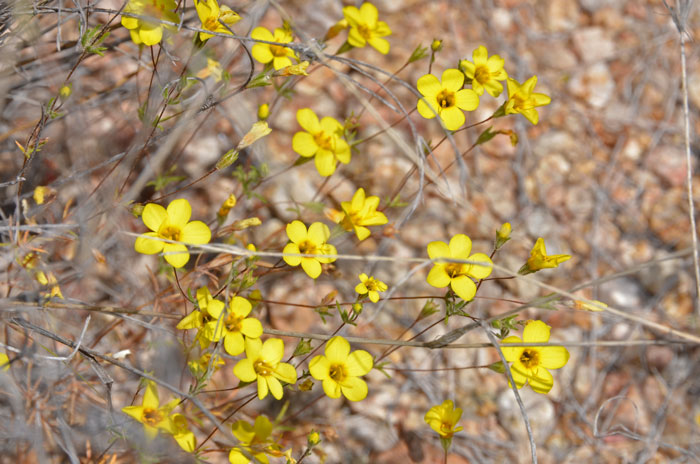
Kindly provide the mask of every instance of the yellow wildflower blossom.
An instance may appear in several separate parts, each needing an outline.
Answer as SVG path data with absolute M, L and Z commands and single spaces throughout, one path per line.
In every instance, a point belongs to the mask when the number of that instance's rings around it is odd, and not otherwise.
M 193 432 L 189 428 L 186 418 L 181 414 L 173 414 L 171 417 L 172 428 L 171 433 L 178 444 L 183 450 L 189 453 L 193 453 L 196 447 L 196 439 Z
M 130 13 L 146 17 L 151 19 L 121 16 L 121 24 L 130 31 L 131 38 L 134 43 L 138 45 L 143 44 L 150 46 L 157 44 L 162 40 L 164 27 L 172 31 L 176 30 L 176 26 L 163 24 L 158 20 L 168 21 L 174 23 L 179 23 L 180 19 L 175 11 L 177 6 L 174 0 L 130 0 L 123 11 L 126 13 Z
M 432 74 L 427 74 L 418 79 L 417 88 L 424 98 L 419 99 L 417 103 L 417 109 L 420 115 L 427 119 L 431 119 L 438 115 L 448 130 L 456 130 L 464 124 L 466 119 L 463 111 L 473 111 L 478 107 L 479 98 L 475 90 L 462 88 L 465 76 L 462 72 L 456 69 L 448 69 L 443 72 L 441 81 Z
M 184 199 L 176 199 L 171 202 L 166 209 L 157 204 L 149 203 L 144 207 L 142 218 L 145 225 L 152 231 L 141 235 L 136 240 L 134 247 L 137 252 L 145 254 L 155 254 L 161 251 L 165 253 L 165 260 L 175 268 L 183 267 L 190 259 L 185 244 L 207 244 L 211 238 L 211 232 L 208 226 L 200 221 L 189 222 L 191 215 L 191 207 L 188 201 Z M 172 240 L 182 243 L 170 243 L 152 239 L 154 238 Z
M 319 121 L 316 114 L 309 108 L 304 108 L 297 111 L 297 121 L 306 132 L 300 131 L 294 134 L 292 144 L 293 150 L 303 157 L 315 157 L 315 166 L 321 176 L 329 176 L 333 174 L 336 168 L 337 161 L 347 165 L 351 159 L 351 150 L 349 144 L 342 138 L 343 130 L 343 125 L 334 118 L 326 116 Z
M 232 425 L 232 433 L 240 441 L 240 446 L 232 449 L 229 454 L 229 460 L 231 464 L 249 464 L 250 460 L 243 454 L 242 449 L 244 449 L 258 461 L 263 464 L 267 464 L 269 461 L 265 453 L 271 451 L 271 447 L 274 443 L 270 438 L 273 428 L 272 424 L 267 417 L 263 415 L 259 415 L 255 420 L 253 425 L 243 420 L 239 420 Z
M 507 80 L 508 93 L 509 97 L 505 104 L 505 114 L 514 114 L 519 113 L 526 117 L 532 124 L 537 124 L 539 117 L 536 107 L 548 105 L 551 101 L 550 97 L 541 93 L 534 93 L 533 91 L 537 81 L 537 76 L 533 76 L 521 85 L 515 80 L 509 77 Z
M 503 90 L 503 86 L 499 81 L 505 80 L 508 77 L 506 71 L 503 69 L 504 61 L 499 55 L 493 55 L 489 58 L 487 48 L 481 45 L 472 53 L 473 62 L 466 60 L 461 60 L 459 66 L 460 70 L 472 81 L 472 88 L 479 96 L 483 95 L 485 89 L 492 97 L 498 97 Z
M 427 249 L 429 256 L 433 261 L 442 258 L 473 261 L 485 264 L 474 264 L 454 262 L 436 262 L 427 277 L 427 282 L 437 288 L 443 288 L 449 285 L 458 296 L 466 301 L 472 300 L 476 292 L 476 285 L 472 279 L 484 279 L 492 273 L 492 261 L 486 254 L 480 253 L 470 255 L 472 244 L 471 239 L 463 234 L 457 234 L 450 240 L 449 245 L 441 241 L 436 241 L 429 243 Z
M 355 193 L 351 201 L 341 203 L 343 213 L 332 209 L 329 213 L 330 218 L 341 225 L 346 230 L 354 230 L 359 240 L 362 241 L 370 236 L 370 230 L 365 226 L 376 226 L 386 224 L 388 220 L 384 213 L 376 211 L 380 201 L 378 196 L 372 196 L 366 197 L 365 192 L 363 188 L 359 188 Z
M 454 407 L 453 401 L 449 400 L 445 400 L 442 404 L 431 407 L 424 417 L 425 422 L 436 432 L 443 438 L 451 438 L 457 432 L 461 431 L 464 428 L 461 426 L 457 426 L 462 414 L 462 409 Z
M 252 47 L 251 54 L 256 60 L 264 64 L 272 62 L 274 69 L 278 70 L 292 65 L 291 58 L 297 59 L 295 52 L 290 48 L 281 45 L 277 45 L 266 43 L 257 43 Z M 283 28 L 275 28 L 274 34 L 264 27 L 256 27 L 251 33 L 251 38 L 257 40 L 262 40 L 267 42 L 288 43 L 292 42 L 293 38 L 291 31 Z
M 368 389 L 366 382 L 360 378 L 370 372 L 373 366 L 373 358 L 367 351 L 359 350 L 350 353 L 350 345 L 347 340 L 340 336 L 335 336 L 328 341 L 325 350 L 325 355 L 315 356 L 309 364 L 309 371 L 314 378 L 323 382 L 324 393 L 332 398 L 339 398 L 341 394 L 351 401 L 360 401 L 367 397 Z
M 241 16 L 226 6 L 219 6 L 217 0 L 194 0 L 195 7 L 203 29 L 218 33 L 231 34 L 230 30 L 223 24 L 232 25 L 241 20 Z M 203 32 L 199 32 L 199 39 L 204 42 L 215 35 Z
M 348 43 L 354 47 L 361 48 L 368 44 L 383 54 L 388 54 L 390 47 L 390 43 L 382 37 L 389 36 L 392 32 L 386 22 L 378 20 L 378 10 L 373 4 L 366 2 L 361 5 L 359 9 L 354 6 L 347 6 L 343 8 L 343 13 L 346 21 L 350 28 L 348 35 Z
M 545 247 L 544 239 L 540 237 L 537 240 L 531 251 L 531 256 L 518 272 L 519 274 L 524 275 L 536 272 L 542 269 L 551 268 L 556 268 L 560 264 L 570 259 L 571 255 L 561 254 L 548 256 Z
M 170 413 L 175 406 L 180 402 L 175 398 L 164 406 L 160 406 L 159 399 L 155 383 L 148 380 L 141 406 L 134 405 L 123 407 L 122 411 L 143 424 L 146 435 L 149 439 L 153 439 L 157 435 L 159 428 L 172 434 L 173 428 L 170 417 Z
M 246 358 L 239 361 L 233 368 L 234 375 L 244 382 L 252 382 L 257 380 L 258 396 L 261 400 L 265 398 L 269 391 L 278 401 L 283 395 L 283 387 L 279 380 L 291 384 L 297 383 L 297 370 L 290 364 L 281 362 L 284 352 L 284 344 L 282 340 L 275 338 L 269 339 L 263 343 L 259 338 L 246 338 L 245 343 Z
M 311 224 L 307 230 L 306 226 L 300 221 L 296 220 L 286 226 L 286 232 L 291 242 L 284 247 L 283 253 L 318 255 L 333 255 L 337 254 L 336 248 L 332 245 L 326 243 L 330 236 L 330 232 L 328 228 L 325 224 L 318 222 Z M 304 271 L 311 277 L 315 279 L 321 274 L 322 268 L 321 264 L 332 263 L 336 258 L 328 257 L 319 257 L 311 256 L 307 257 L 297 256 L 284 256 L 283 258 L 286 263 L 291 266 L 297 266 L 301 264 Z
M 374 303 L 379 302 L 379 292 L 383 292 L 387 290 L 388 286 L 383 282 L 376 279 L 362 272 L 359 276 L 360 282 L 355 288 L 355 290 L 358 294 L 363 295 L 367 294 L 370 300 Z
M 269 116 L 270 112 L 269 105 L 266 103 L 262 103 L 258 108 L 257 115 L 259 120 L 263 121 L 267 119 Z
M 528 321 L 524 329 L 522 341 L 519 336 L 510 336 L 503 340 L 501 347 L 502 352 L 507 362 L 513 363 L 510 368 L 513 379 L 518 389 L 528 383 L 536 393 L 548 393 L 553 385 L 553 376 L 547 369 L 559 369 L 567 363 L 569 358 L 569 353 L 565 347 L 559 346 L 540 346 L 508 347 L 507 343 L 545 343 L 549 341 L 550 335 L 550 326 L 541 321 Z
M 218 306 L 215 308 L 210 305 L 208 311 L 213 320 L 206 323 L 204 330 L 207 338 L 215 342 L 224 339 L 224 347 L 227 353 L 234 356 L 242 353 L 245 349 L 244 338 L 259 338 L 263 332 L 263 327 L 259 320 L 251 317 L 245 317 L 252 311 L 252 306 L 249 301 L 242 297 L 238 296 L 234 296 L 230 301 L 228 310 L 224 313 L 223 308 Z
M 212 360 L 212 353 L 204 353 L 200 358 L 192 361 L 188 362 L 188 366 L 193 376 L 198 378 L 203 376 L 209 368 L 211 363 L 211 371 L 216 372 L 226 362 L 218 355 L 214 355 Z

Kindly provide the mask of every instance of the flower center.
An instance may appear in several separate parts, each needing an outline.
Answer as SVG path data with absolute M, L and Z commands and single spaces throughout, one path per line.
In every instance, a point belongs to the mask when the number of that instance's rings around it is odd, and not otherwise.
M 483 84 L 489 81 L 491 77 L 491 74 L 489 70 L 486 66 L 478 66 L 475 71 L 474 79 L 478 82 L 482 84 Z
M 206 20 L 203 25 L 204 26 L 203 28 L 208 30 L 215 31 L 216 30 L 218 25 L 219 25 L 218 18 L 214 16 L 209 16 Z
M 254 369 L 256 373 L 260 376 L 269 376 L 273 374 L 274 370 L 270 365 L 261 360 L 257 360 L 254 364 Z
M 540 356 L 538 351 L 528 348 L 526 348 L 521 355 L 519 360 L 526 368 L 531 369 L 536 368 L 540 363 Z
M 319 147 L 326 150 L 334 151 L 333 137 L 329 135 L 322 131 L 314 135 L 314 140 Z
M 370 39 L 372 36 L 372 32 L 370 28 L 366 25 L 365 24 L 361 24 L 357 26 L 357 29 L 361 36 L 366 39 Z
M 229 313 L 225 319 L 224 322 L 226 329 L 230 332 L 237 332 L 241 330 L 242 322 L 244 318 L 237 316 L 233 313 Z
M 167 224 L 159 228 L 158 235 L 162 238 L 175 241 L 180 241 L 181 233 L 181 228 L 173 225 Z
M 162 421 L 162 416 L 160 412 L 156 409 L 150 408 L 144 408 L 142 415 L 142 420 L 144 424 L 155 427 L 158 423 Z
M 438 93 L 436 97 L 437 102 L 439 107 L 443 109 L 453 107 L 456 101 L 455 92 L 445 89 L 444 89 Z
M 338 383 L 342 383 L 346 379 L 347 375 L 344 364 L 334 364 L 330 366 L 329 373 L 329 377 Z
M 287 55 L 287 48 L 283 46 L 277 45 L 270 45 L 270 50 L 274 57 L 283 57 Z
M 301 254 L 315 254 L 317 253 L 317 249 L 316 245 L 312 242 L 308 240 L 303 240 L 298 246 Z
M 465 269 L 465 264 L 461 263 L 450 263 L 445 265 L 445 271 L 450 278 L 454 278 L 458 276 L 466 274 Z
M 443 421 L 440 426 L 441 434 L 445 437 L 450 437 L 453 435 L 452 430 L 453 425 L 452 423 Z

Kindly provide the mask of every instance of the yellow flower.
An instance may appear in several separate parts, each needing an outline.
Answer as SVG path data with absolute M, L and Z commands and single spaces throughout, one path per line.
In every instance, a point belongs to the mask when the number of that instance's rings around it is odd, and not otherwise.
M 348 42 L 352 47 L 363 48 L 367 43 L 381 53 L 386 54 L 389 52 L 390 46 L 389 42 L 382 37 L 389 36 L 392 32 L 388 25 L 383 21 L 379 21 L 377 8 L 373 4 L 366 2 L 361 5 L 359 9 L 354 6 L 348 6 L 343 8 L 343 13 L 346 21 L 350 28 L 348 35 Z
M 510 370 L 514 381 L 518 389 L 529 383 L 534 391 L 540 393 L 548 393 L 553 385 L 553 376 L 547 369 L 559 369 L 567 363 L 569 358 L 569 353 L 565 347 L 559 346 L 543 346 L 509 347 L 504 345 L 510 343 L 547 343 L 550 337 L 550 326 L 541 321 L 529 321 L 524 328 L 522 341 L 519 336 L 510 336 L 503 340 L 501 349 L 507 362 L 512 363 Z
M 332 245 L 326 243 L 330 236 L 330 232 L 328 228 L 325 224 L 318 222 L 312 223 L 307 230 L 306 226 L 300 221 L 296 220 L 286 226 L 286 232 L 291 242 L 286 245 L 282 252 L 286 254 L 333 255 L 337 254 L 336 248 Z M 321 274 L 322 269 L 321 265 L 335 261 L 335 258 L 309 256 L 310 257 L 292 256 L 284 256 L 284 261 L 291 266 L 297 266 L 300 264 L 305 272 L 311 277 L 315 279 Z
M 319 433 L 313 430 L 308 434 L 307 439 L 307 446 L 309 447 L 313 447 L 317 445 L 321 442 L 321 438 Z
M 209 242 L 211 237 L 211 232 L 208 226 L 200 221 L 188 222 L 191 215 L 191 207 L 188 201 L 184 199 L 175 199 L 168 205 L 167 210 L 158 204 L 150 203 L 144 207 L 142 218 L 145 225 L 152 231 L 141 235 L 136 239 L 135 250 L 140 253 L 147 254 L 165 253 L 165 260 L 175 268 L 183 267 L 189 261 L 189 254 L 184 244 L 205 244 Z M 158 240 L 153 240 L 152 238 L 164 239 L 176 241 L 183 243 L 169 243 Z
M 224 202 L 221 206 L 217 214 L 219 217 L 223 217 L 227 216 L 231 209 L 236 205 L 237 201 L 236 197 L 232 192 Z
M 209 368 L 211 362 L 211 371 L 216 372 L 226 362 L 218 355 L 213 355 L 213 361 L 211 353 L 204 353 L 200 358 L 192 361 L 188 362 L 188 366 L 193 376 L 197 378 L 202 377 L 206 373 Z
M 442 404 L 431 407 L 429 411 L 425 415 L 424 420 L 429 426 L 443 438 L 451 438 L 457 432 L 461 431 L 464 427 L 457 426 L 462 414 L 462 409 L 454 407 L 453 401 L 449 400 L 445 400 Z
M 269 461 L 265 453 L 270 451 L 270 447 L 273 443 L 270 439 L 273 427 L 267 416 L 261 415 L 255 418 L 254 426 L 243 420 L 236 421 L 232 426 L 232 433 L 240 442 L 240 447 L 236 447 L 231 450 L 229 456 L 229 460 L 231 464 L 249 464 L 251 461 L 245 456 L 241 450 L 242 447 L 258 461 L 263 464 L 267 464 Z
M 9 362 L 9 358 L 6 353 L 0 353 L 0 367 L 3 371 L 7 371 L 8 370 L 10 366 Z
M 547 105 L 551 102 L 551 98 L 545 94 L 537 93 L 532 93 L 537 82 L 537 76 L 533 76 L 521 85 L 515 80 L 511 78 L 507 78 L 507 84 L 509 97 L 505 104 L 505 114 L 514 114 L 519 113 L 526 117 L 532 124 L 537 124 L 539 116 L 536 107 Z
M 143 44 L 150 46 L 157 44 L 162 40 L 163 32 L 163 26 L 172 31 L 177 28 L 172 25 L 164 25 L 158 21 L 161 20 L 168 21 L 174 23 L 179 23 L 179 17 L 175 12 L 177 6 L 174 0 L 130 0 L 123 11 L 129 13 L 151 18 L 152 20 L 141 18 L 122 16 L 121 20 L 121 24 L 130 31 L 131 38 L 134 43 L 138 45 Z
M 427 119 L 432 119 L 438 114 L 448 130 L 456 130 L 465 123 L 465 116 L 462 110 L 473 111 L 478 107 L 479 97 L 473 89 L 462 89 L 465 77 L 462 72 L 456 69 L 448 69 L 443 72 L 441 81 L 431 74 L 426 74 L 417 80 L 417 90 L 425 97 L 418 100 L 417 109 L 420 115 Z
M 182 449 L 189 453 L 193 453 L 196 447 L 196 439 L 192 431 L 189 430 L 186 418 L 181 414 L 174 414 L 171 416 L 172 428 L 171 433 L 178 444 Z
M 359 240 L 362 241 L 370 236 L 370 230 L 365 226 L 374 226 L 386 224 L 388 220 L 384 213 L 375 210 L 379 205 L 379 197 L 375 196 L 366 197 L 365 192 L 363 188 L 359 188 L 355 193 L 351 201 L 341 203 L 343 213 L 333 210 L 329 214 L 330 218 L 339 224 L 346 230 L 354 230 Z
M 459 68 L 466 76 L 472 80 L 472 88 L 479 96 L 483 95 L 485 89 L 492 97 L 498 97 L 503 90 L 503 86 L 499 81 L 505 80 L 508 76 L 503 68 L 504 60 L 498 55 L 493 55 L 489 58 L 486 47 L 482 46 L 473 51 L 473 63 L 465 59 L 460 61 Z
M 264 343 L 258 338 L 246 338 L 245 344 L 246 359 L 241 360 L 234 366 L 233 373 L 241 380 L 245 382 L 252 382 L 257 380 L 258 394 L 259 399 L 264 399 L 270 391 L 278 401 L 283 395 L 283 388 L 280 380 L 293 385 L 297 379 L 297 372 L 291 364 L 280 362 L 284 354 L 284 345 L 281 339 L 271 338 Z
M 297 132 L 293 137 L 292 144 L 293 150 L 303 157 L 310 157 L 315 156 L 315 165 L 320 175 L 329 176 L 334 173 L 336 166 L 336 161 L 346 164 L 350 163 L 351 155 L 350 145 L 342 138 L 343 130 L 343 125 L 334 118 L 330 117 L 323 117 L 320 122 L 316 114 L 310 108 L 304 108 L 297 111 L 297 121 L 306 132 Z
M 195 7 L 203 29 L 218 33 L 231 34 L 228 28 L 221 23 L 232 25 L 241 20 L 241 16 L 226 6 L 219 7 L 217 0 L 194 0 Z M 215 35 L 203 32 L 199 32 L 199 39 L 204 42 Z
M 538 238 L 531 252 L 531 256 L 518 272 L 519 274 L 524 275 L 539 271 L 539 270 L 547 268 L 556 268 L 560 264 L 570 259 L 570 255 L 563 254 L 547 256 L 544 240 L 543 238 Z
M 379 292 L 383 292 L 387 290 L 388 286 L 383 282 L 378 280 L 373 277 L 369 277 L 364 273 L 359 275 L 360 282 L 355 288 L 356 292 L 361 295 L 368 294 L 370 301 L 376 303 L 379 299 Z
M 176 328 L 182 330 L 192 329 L 194 328 L 201 329 L 203 326 L 205 321 L 211 319 L 209 307 L 215 313 L 220 314 L 225 305 L 221 300 L 214 299 L 207 287 L 202 287 L 197 290 L 196 294 L 199 310 L 195 310 L 185 317 L 177 324 Z
M 283 76 L 300 75 L 304 75 L 304 76 L 308 75 L 307 71 L 306 71 L 309 65 L 309 61 L 303 61 L 298 64 L 289 66 L 282 69 L 274 73 L 275 76 Z
M 263 331 L 262 325 L 258 319 L 245 317 L 252 311 L 252 306 L 249 301 L 242 297 L 238 296 L 234 296 L 229 303 L 229 309 L 224 313 L 221 306 L 214 307 L 210 305 L 207 310 L 213 320 L 207 322 L 204 329 L 207 338 L 214 342 L 224 339 L 224 347 L 227 353 L 233 356 L 241 354 L 245 349 L 244 339 L 258 338 L 262 335 Z
M 214 77 L 215 82 L 220 82 L 223 78 L 223 70 L 219 62 L 211 58 L 207 58 L 207 66 L 199 71 L 196 76 L 202 79 L 204 79 L 210 75 Z
M 256 60 L 264 64 L 272 62 L 274 69 L 277 70 L 292 65 L 291 58 L 297 59 L 295 52 L 290 48 L 284 46 L 265 43 L 256 43 L 252 48 L 251 53 Z M 251 38 L 257 40 L 262 40 L 268 42 L 289 43 L 294 39 L 290 30 L 282 28 L 275 28 L 274 35 L 269 30 L 263 27 L 256 27 L 251 34 Z
M 328 341 L 325 350 L 325 356 L 320 355 L 313 358 L 309 365 L 309 371 L 314 378 L 323 382 L 323 390 L 330 398 L 339 398 L 341 394 L 351 401 L 360 401 L 367 397 L 368 390 L 367 383 L 359 377 L 368 374 L 373 366 L 373 358 L 367 351 L 361 350 L 350 352 L 350 345 L 347 340 L 340 336 L 335 336 Z
M 146 435 L 149 439 L 152 439 L 158 434 L 158 428 L 172 434 L 174 429 L 171 421 L 170 414 L 172 410 L 180 401 L 175 399 L 160 407 L 158 395 L 155 383 L 148 380 L 142 403 L 139 407 L 135 405 L 123 407 L 122 411 L 143 424 Z
M 501 248 L 504 244 L 510 240 L 510 237 L 512 228 L 510 223 L 506 222 L 497 230 L 496 234 L 496 238 L 495 249 L 497 250 Z
M 457 234 L 450 240 L 449 245 L 441 241 L 435 241 L 428 244 L 427 250 L 430 258 L 434 260 L 441 258 L 460 260 L 467 260 L 486 264 L 473 264 L 454 262 L 437 262 L 427 276 L 427 282 L 437 288 L 443 288 L 449 285 L 458 296 L 466 301 L 472 300 L 476 292 L 476 285 L 472 279 L 484 279 L 492 273 L 492 261 L 487 255 L 480 253 L 470 255 L 472 244 L 471 239 L 463 234 Z
M 269 116 L 269 105 L 266 103 L 259 105 L 257 113 L 258 119 L 262 121 L 266 120 Z

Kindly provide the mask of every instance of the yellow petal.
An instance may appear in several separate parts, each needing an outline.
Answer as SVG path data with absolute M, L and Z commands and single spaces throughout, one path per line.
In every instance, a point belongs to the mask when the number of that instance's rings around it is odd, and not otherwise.
M 314 357 L 309 364 L 309 372 L 315 379 L 319 380 L 323 380 L 329 377 L 330 363 L 326 357 L 318 355 Z
M 457 91 L 455 96 L 456 98 L 455 105 L 459 108 L 466 111 L 473 111 L 478 107 L 479 103 L 479 98 L 477 94 L 474 90 L 470 89 L 464 89 Z
M 539 349 L 541 366 L 548 369 L 557 369 L 563 367 L 568 361 L 570 355 L 567 349 L 561 346 L 547 346 Z
M 449 257 L 457 259 L 467 259 L 471 251 L 472 245 L 472 241 L 467 235 L 463 234 L 458 234 L 453 236 L 449 243 Z
M 326 394 L 331 398 L 339 398 L 341 395 L 341 388 L 339 384 L 334 380 L 329 377 L 323 380 L 323 389 Z
M 242 359 L 234 366 L 233 371 L 234 375 L 242 381 L 246 382 L 250 382 L 254 381 L 258 377 L 253 367 L 253 363 L 248 359 Z
M 287 256 L 286 254 L 290 253 L 299 254 L 300 251 L 297 245 L 293 243 L 288 243 L 283 250 L 283 255 L 284 253 L 283 259 L 288 265 L 293 266 L 298 266 L 301 262 L 302 257 L 298 256 Z
M 378 17 L 378 10 L 372 3 L 366 2 L 361 5 L 359 10 L 361 21 L 369 27 L 369 29 L 374 29 L 377 23 Z
M 330 232 L 328 227 L 324 224 L 320 222 L 315 222 L 310 225 L 308 232 L 308 239 L 318 246 L 326 242 L 330 236 Z
M 281 339 L 277 338 L 272 338 L 265 341 L 262 346 L 260 354 L 263 359 L 267 362 L 271 364 L 278 364 L 284 355 L 284 343 Z
M 434 259 L 446 257 L 451 257 L 450 248 L 447 243 L 440 241 L 433 241 L 428 244 L 427 249 L 428 254 L 431 259 Z
M 211 232 L 208 226 L 201 221 L 194 221 L 186 224 L 182 229 L 181 241 L 190 244 L 205 244 L 209 242 L 211 238 Z
M 167 206 L 167 213 L 169 221 L 172 225 L 177 226 L 181 228 L 185 226 L 191 217 L 191 207 L 189 203 L 186 199 L 175 199 Z
M 474 50 L 472 55 L 474 62 L 475 65 L 482 65 L 486 63 L 487 61 L 488 53 L 486 47 L 482 46 L 479 46 L 478 48 Z
M 304 108 L 297 111 L 297 120 L 302 128 L 312 134 L 316 134 L 321 131 L 321 125 L 316 114 L 309 108 Z
M 307 239 L 307 229 L 303 222 L 298 220 L 294 220 L 286 226 L 286 232 L 289 238 L 292 242 L 297 244 Z
M 417 90 L 424 96 L 433 98 L 442 90 L 442 86 L 439 80 L 434 75 L 430 74 L 426 74 L 418 79 L 417 84 Z
M 368 43 L 374 48 L 381 53 L 385 55 L 389 52 L 390 48 L 390 43 L 386 39 L 378 37 L 373 37 L 368 39 Z
M 179 244 L 164 243 L 163 250 L 165 260 L 171 265 L 176 268 L 180 268 L 184 266 L 189 260 L 190 256 L 185 245 Z
M 317 153 L 315 159 L 315 165 L 318 171 L 321 176 L 327 177 L 333 174 L 336 168 L 336 161 L 333 153 L 329 151 L 324 149 L 320 149 Z
M 322 271 L 322 267 L 320 263 L 317 259 L 311 258 L 301 258 L 301 264 L 302 268 L 308 276 L 314 279 L 320 276 Z
M 254 59 L 261 63 L 265 64 L 274 60 L 274 56 L 270 50 L 269 45 L 261 43 L 257 43 L 251 48 L 251 53 Z
M 433 97 L 426 97 L 427 104 L 425 100 L 421 99 L 417 101 L 417 111 L 423 118 L 427 119 L 431 119 L 437 116 L 439 113 L 436 103 L 434 102 L 435 98 Z
M 368 389 L 367 385 L 365 381 L 358 377 L 351 377 L 346 380 L 341 387 L 343 395 L 350 401 L 360 401 L 366 398 L 368 393 Z
M 459 276 L 451 280 L 451 287 L 454 292 L 461 298 L 466 301 L 469 301 L 473 299 L 476 293 L 476 286 L 474 282 L 469 277 L 465 276 Z
M 463 73 L 457 69 L 450 68 L 444 71 L 441 77 L 442 87 L 451 91 L 456 92 L 461 89 L 464 83 L 464 79 L 465 77 Z
M 154 254 L 158 253 L 162 251 L 165 243 L 163 241 L 150 239 L 147 237 L 153 237 L 157 238 L 158 234 L 155 232 L 150 232 L 137 237 L 134 245 L 135 251 L 144 254 Z
M 157 232 L 162 224 L 168 217 L 166 209 L 160 205 L 153 203 L 148 203 L 144 208 L 142 214 L 142 219 L 145 225 L 152 231 Z
M 534 320 L 527 323 L 523 332 L 523 341 L 526 343 L 533 343 L 548 342 L 550 335 L 550 326 L 541 321 L 537 320 Z
M 443 109 L 440 113 L 440 116 L 444 124 L 446 129 L 453 131 L 458 129 L 464 124 L 466 119 L 464 114 L 461 109 L 460 109 L 455 106 Z
M 439 288 L 443 288 L 448 286 L 452 280 L 445 270 L 445 264 L 436 264 L 431 270 L 428 275 L 426 279 L 427 283 L 434 287 Z
M 485 265 L 473 264 L 469 267 L 468 275 L 476 279 L 483 279 L 487 277 L 491 274 L 493 265 L 491 259 L 485 254 L 481 253 L 477 253 L 468 257 L 470 261 L 485 263 L 489 263 L 489 265 Z
M 307 158 L 313 156 L 317 152 L 319 148 L 314 138 L 310 133 L 306 132 L 298 132 L 293 135 L 292 146 L 293 150 L 300 155 Z
M 345 363 L 350 351 L 350 346 L 347 340 L 340 336 L 335 336 L 328 341 L 325 350 L 325 355 L 331 364 L 336 363 Z
M 346 363 L 347 375 L 356 377 L 365 375 L 370 372 L 373 366 L 373 358 L 369 352 L 362 350 L 357 350 L 349 354 Z
M 544 394 L 548 393 L 551 389 L 553 385 L 553 377 L 551 373 L 545 369 L 539 369 L 536 376 L 530 376 L 528 379 L 529 384 L 535 392 Z
M 520 337 L 513 335 L 504 339 L 502 343 L 501 350 L 507 362 L 514 362 L 519 359 L 523 351 L 523 347 L 509 347 L 505 345 L 508 343 L 523 343 Z

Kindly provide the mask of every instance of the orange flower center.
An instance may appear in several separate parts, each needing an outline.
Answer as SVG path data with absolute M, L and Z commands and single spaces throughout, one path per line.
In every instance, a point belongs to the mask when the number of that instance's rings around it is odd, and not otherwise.
M 444 89 L 438 93 L 436 97 L 437 102 L 439 107 L 443 109 L 455 106 L 456 99 L 455 92 L 445 89 Z
M 241 330 L 244 317 L 237 316 L 233 313 L 229 313 L 225 319 L 224 322 L 226 329 L 230 332 L 236 332 Z
M 322 131 L 314 135 L 314 140 L 319 147 L 326 150 L 334 151 L 333 137 L 329 135 Z
M 142 415 L 142 422 L 147 425 L 155 427 L 159 423 L 162 421 L 162 416 L 160 412 L 156 409 L 150 408 L 144 408 Z
M 315 254 L 317 253 L 317 249 L 316 245 L 312 242 L 308 240 L 303 240 L 298 246 L 301 254 Z
M 477 66 L 475 72 L 474 79 L 478 82 L 482 84 L 483 84 L 489 81 L 491 77 L 491 74 L 489 70 L 486 66 Z
M 540 363 L 540 356 L 539 351 L 528 348 L 526 348 L 521 355 L 519 360 L 526 368 L 531 369 L 536 368 Z
M 344 364 L 334 364 L 330 366 L 329 373 L 329 377 L 333 380 L 339 383 L 343 382 L 347 378 L 347 373 Z
M 257 360 L 254 364 L 254 369 L 256 373 L 260 376 L 269 376 L 273 374 L 274 370 L 271 366 L 262 360 Z
M 274 57 L 285 57 L 287 54 L 287 48 L 283 46 L 277 45 L 270 45 L 270 50 Z
M 204 26 L 203 28 L 208 30 L 215 31 L 219 25 L 218 18 L 214 16 L 209 16 L 206 20 L 203 25 Z
M 370 28 L 366 25 L 365 24 L 361 24 L 357 26 L 357 29 L 361 36 L 365 39 L 370 39 L 372 36 L 372 32 Z
M 445 271 L 450 278 L 454 278 L 466 274 L 465 269 L 466 265 L 462 263 L 450 263 L 445 265 Z
M 182 232 L 180 228 L 174 225 L 166 224 L 159 229 L 158 234 L 161 238 L 167 239 L 169 240 L 180 241 L 181 236 Z
M 453 434 L 452 429 L 453 425 L 449 422 L 443 421 L 440 426 L 440 433 L 443 437 L 448 438 L 452 436 Z

